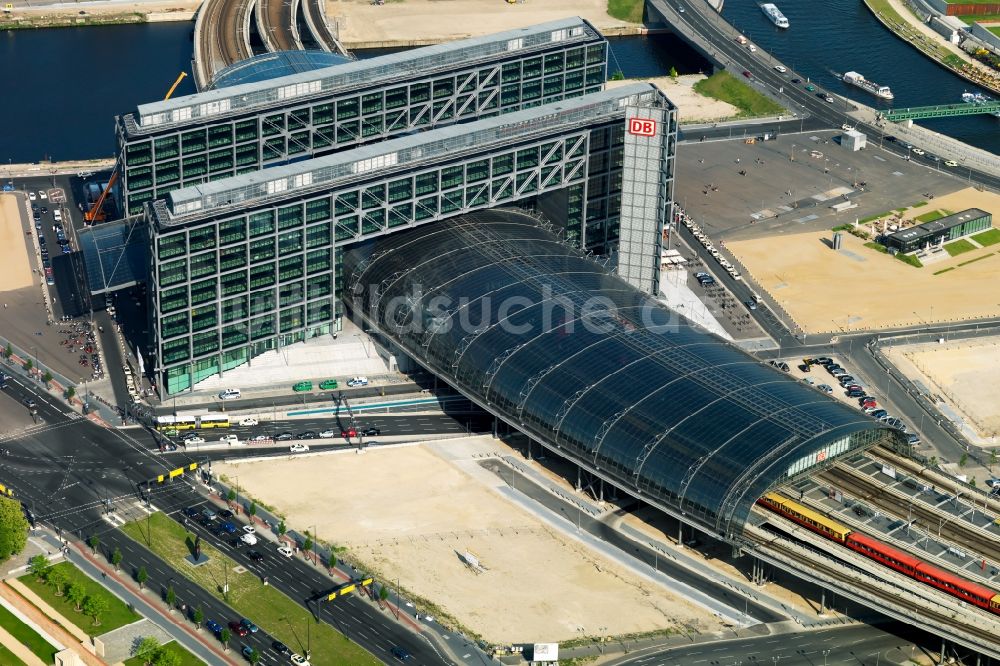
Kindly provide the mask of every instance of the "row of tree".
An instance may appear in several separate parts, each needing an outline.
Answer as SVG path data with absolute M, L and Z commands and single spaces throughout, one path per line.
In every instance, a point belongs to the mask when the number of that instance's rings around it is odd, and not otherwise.
M 94 626 L 100 626 L 100 616 L 109 609 L 107 599 L 103 596 L 90 594 L 87 587 L 79 581 L 71 580 L 69 575 L 64 566 L 53 566 L 45 555 L 36 555 L 29 560 L 29 571 L 34 575 L 37 582 L 43 582 L 53 589 L 57 597 L 65 596 L 68 600 L 74 604 L 74 610 L 92 618 Z

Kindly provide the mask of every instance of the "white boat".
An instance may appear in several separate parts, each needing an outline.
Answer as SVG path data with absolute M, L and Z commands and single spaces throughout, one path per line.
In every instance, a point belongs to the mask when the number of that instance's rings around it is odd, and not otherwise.
M 765 3 L 760 5 L 760 7 L 764 14 L 779 28 L 789 28 L 789 23 L 787 19 L 777 7 L 774 3 Z
M 986 94 L 980 93 L 962 92 L 962 98 L 963 102 L 975 105 L 981 105 L 990 103 L 994 103 L 994 99 Z M 995 118 L 1000 118 L 1000 112 L 992 114 Z
M 883 86 L 868 80 L 862 75 L 856 72 L 851 71 L 843 74 L 843 81 L 849 84 L 854 85 L 880 98 L 890 100 L 894 99 L 894 95 L 888 86 Z

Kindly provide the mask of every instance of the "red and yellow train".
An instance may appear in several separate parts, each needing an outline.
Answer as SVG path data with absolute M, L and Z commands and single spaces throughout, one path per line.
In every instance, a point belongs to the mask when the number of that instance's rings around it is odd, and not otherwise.
M 862 533 L 854 531 L 808 508 L 775 493 L 767 493 L 758 500 L 759 504 L 825 537 L 916 580 L 939 589 L 955 597 L 996 614 L 1000 615 L 1000 593 L 984 586 L 964 579 L 909 555 Z

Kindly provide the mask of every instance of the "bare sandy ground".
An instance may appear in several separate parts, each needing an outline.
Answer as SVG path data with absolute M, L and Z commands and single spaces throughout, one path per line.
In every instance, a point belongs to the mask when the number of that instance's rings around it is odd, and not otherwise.
M 900 326 L 917 326 L 931 322 L 954 322 L 1000 315 L 1000 302 L 987 285 L 995 285 L 1000 277 L 1000 245 L 981 248 L 917 269 L 889 256 L 864 247 L 864 241 L 844 233 L 842 250 L 834 252 L 828 246 L 832 231 L 805 233 L 729 242 L 725 244 L 775 303 L 784 308 L 805 333 L 869 330 Z M 1000 196 L 970 188 L 937 198 L 927 207 L 945 208 L 957 212 L 973 206 L 993 213 L 995 227 L 1000 217 Z M 934 275 L 949 266 L 955 269 Z
M 608 16 L 606 0 L 529 0 L 523 4 L 509 4 L 503 0 L 418 0 L 390 1 L 380 6 L 371 4 L 366 0 L 326 0 L 326 16 L 332 26 L 338 26 L 340 39 L 347 45 L 372 42 L 413 40 L 423 42 L 437 42 L 483 35 L 573 16 L 580 16 L 591 21 L 599 30 L 632 25 Z
M 608 81 L 606 88 L 611 89 L 641 81 L 651 83 L 660 89 L 678 108 L 679 122 L 706 121 L 718 120 L 735 116 L 739 110 L 731 104 L 702 95 L 693 89 L 694 84 L 708 76 L 697 74 L 680 76 L 675 80 L 668 76 L 645 79 L 636 79 L 613 81 Z
M 19 210 L 21 199 L 13 194 L 1 194 L 0 199 L 0 265 L 3 269 L 0 273 L 0 292 L 12 291 L 31 286 L 33 282 L 31 268 L 25 242 L 25 224 L 22 220 L 25 211 Z
M 41 16 L 50 16 L 82 18 L 79 11 L 83 10 L 90 15 L 118 15 L 134 13 L 150 15 L 150 20 L 191 20 L 193 14 L 201 4 L 201 0 L 170 0 L 154 1 L 122 2 L 88 2 L 84 5 L 71 2 L 64 2 L 31 7 L 17 7 L 10 15 L 14 17 L 21 15 L 36 17 Z
M 1000 338 L 993 337 L 958 341 L 941 344 L 936 343 L 893 347 L 887 350 L 889 356 L 899 369 L 912 379 L 918 379 L 933 393 L 951 405 L 977 433 L 984 443 L 992 443 L 1000 432 L 1000 403 L 995 396 L 1000 395 Z
M 237 474 L 248 494 L 285 512 L 289 526 L 316 526 L 320 539 L 349 547 L 351 555 L 391 581 L 398 577 L 403 587 L 431 601 L 489 641 L 568 640 L 580 636 L 580 627 L 589 635 L 597 635 L 601 626 L 609 636 L 685 625 L 714 629 L 719 625 L 710 614 L 555 531 L 487 486 L 501 483 L 470 461 L 451 463 L 427 446 L 415 446 L 350 454 L 215 466 L 230 478 Z M 467 551 L 477 557 L 485 570 L 477 574 L 458 557 Z

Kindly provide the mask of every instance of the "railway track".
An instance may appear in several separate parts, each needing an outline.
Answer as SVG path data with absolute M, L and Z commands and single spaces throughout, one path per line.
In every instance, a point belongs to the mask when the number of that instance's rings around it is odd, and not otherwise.
M 938 532 L 940 537 L 994 562 L 1000 563 L 1000 537 L 980 530 L 976 530 L 960 519 L 940 515 L 919 502 L 911 501 L 904 505 L 900 503 L 904 498 L 886 488 L 864 479 L 842 468 L 834 467 L 817 476 L 831 485 L 897 519 L 906 520 L 915 520 L 929 533 L 934 533 L 934 526 L 938 525 Z
M 205 0 L 200 10 L 195 30 L 196 64 L 195 68 L 198 88 L 203 89 L 209 84 L 216 73 L 228 65 L 253 56 L 247 41 L 245 27 L 252 4 L 251 0 Z
M 258 29 L 268 47 L 268 51 L 281 51 L 300 50 L 304 48 L 297 30 L 297 14 L 298 0 L 257 0 L 257 6 L 256 13 Z

